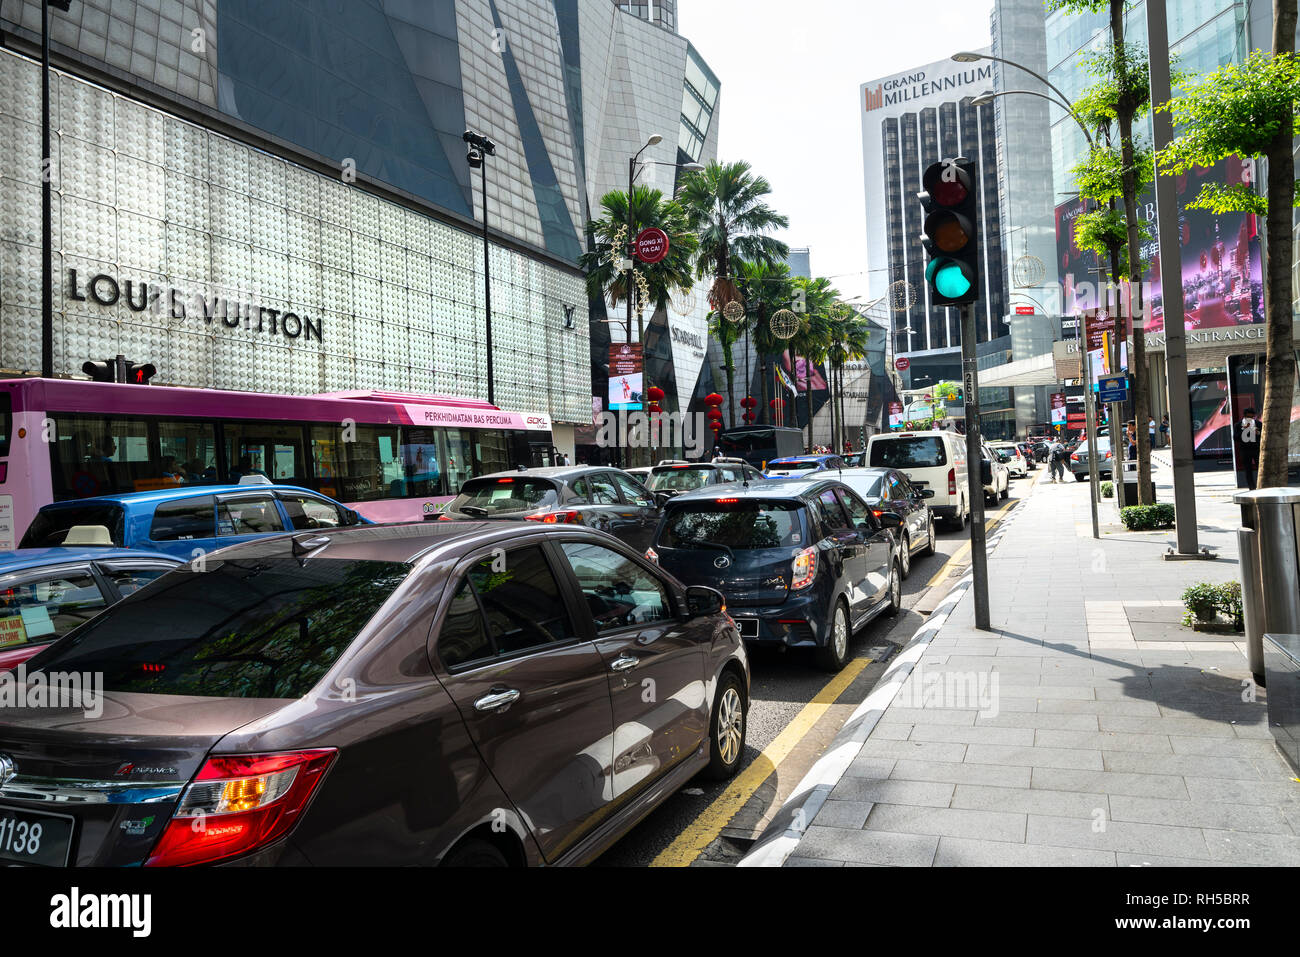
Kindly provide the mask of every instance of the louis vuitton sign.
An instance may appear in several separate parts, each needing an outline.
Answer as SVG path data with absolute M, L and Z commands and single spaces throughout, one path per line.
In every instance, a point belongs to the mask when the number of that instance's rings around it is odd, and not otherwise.
M 250 331 L 293 339 L 322 340 L 321 321 L 294 312 L 261 305 L 254 296 L 249 302 L 241 294 L 235 297 L 190 292 L 160 283 L 118 278 L 101 272 L 84 281 L 80 280 L 76 269 L 68 268 L 67 294 L 69 302 L 87 302 L 107 308 L 124 301 L 130 311 L 139 313 L 148 312 L 178 321 L 191 319 L 209 326 L 218 325 L 229 329 L 243 328 Z

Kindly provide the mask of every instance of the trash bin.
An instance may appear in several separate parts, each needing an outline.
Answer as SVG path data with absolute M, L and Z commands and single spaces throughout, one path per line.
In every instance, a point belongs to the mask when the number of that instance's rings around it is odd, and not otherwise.
M 1126 506 L 1138 504 L 1138 463 L 1134 461 L 1123 461 L 1124 502 Z M 1153 479 L 1150 483 L 1150 494 L 1152 504 L 1157 501 L 1155 484 Z
M 1244 619 L 1249 667 L 1258 684 L 1264 685 L 1266 676 L 1263 646 L 1263 634 L 1300 634 L 1300 556 L 1297 529 L 1300 524 L 1300 490 L 1287 488 L 1268 488 L 1234 494 L 1234 503 L 1242 508 L 1242 527 L 1237 530 Z

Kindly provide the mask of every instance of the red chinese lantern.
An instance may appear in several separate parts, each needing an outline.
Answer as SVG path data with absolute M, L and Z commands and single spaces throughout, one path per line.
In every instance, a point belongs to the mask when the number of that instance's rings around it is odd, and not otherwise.
M 651 401 L 656 403 L 661 401 L 665 398 L 665 394 L 664 390 L 656 386 L 651 386 L 647 391 L 647 396 Z
M 662 412 L 662 409 L 658 402 L 651 402 L 648 406 L 648 411 L 652 414 L 658 414 Z
M 752 413 L 746 412 L 743 417 L 743 421 L 748 424 L 752 423 L 756 420 L 756 416 Z
M 723 415 L 718 409 L 714 408 L 707 413 L 707 418 L 713 421 L 720 421 L 723 419 Z
M 744 409 L 752 409 L 758 406 L 758 401 L 751 396 L 748 396 L 742 400 L 740 404 Z
M 712 393 L 705 397 L 704 402 L 706 405 L 716 407 L 724 403 L 724 399 L 720 394 Z
M 769 402 L 769 406 L 774 409 L 783 408 L 785 402 L 781 399 L 774 399 Z
M 715 434 L 720 432 L 722 428 L 722 423 L 715 420 L 709 423 L 711 428 Z

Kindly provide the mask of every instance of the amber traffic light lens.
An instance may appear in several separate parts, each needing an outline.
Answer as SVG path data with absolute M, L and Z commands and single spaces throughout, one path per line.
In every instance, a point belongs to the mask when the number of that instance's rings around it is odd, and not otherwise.
M 951 253 L 961 250 L 969 240 L 968 234 L 957 219 L 950 219 L 945 222 L 939 224 L 932 237 L 937 247 L 942 251 Z

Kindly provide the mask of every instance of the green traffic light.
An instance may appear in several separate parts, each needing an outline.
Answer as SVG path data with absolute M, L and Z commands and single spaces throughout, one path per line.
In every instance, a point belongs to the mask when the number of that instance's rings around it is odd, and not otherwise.
M 941 296 L 951 299 L 963 297 L 971 291 L 972 283 L 961 263 L 953 259 L 933 259 L 927 267 L 926 278 Z

